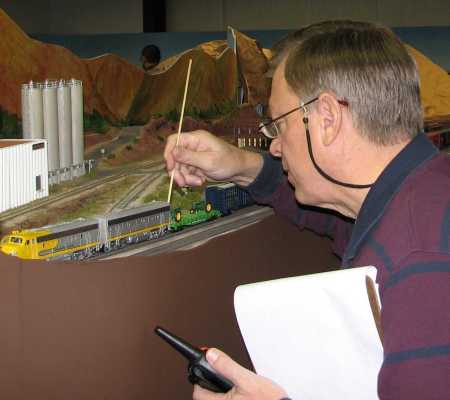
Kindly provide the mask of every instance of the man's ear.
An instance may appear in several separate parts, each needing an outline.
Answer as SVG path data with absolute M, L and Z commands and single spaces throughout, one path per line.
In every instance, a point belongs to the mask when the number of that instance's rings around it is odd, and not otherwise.
M 321 138 L 323 146 L 329 146 L 336 140 L 339 134 L 342 122 L 342 112 L 341 107 L 335 96 L 326 92 L 319 96 L 318 103 L 316 107 L 320 120 L 321 134 Z

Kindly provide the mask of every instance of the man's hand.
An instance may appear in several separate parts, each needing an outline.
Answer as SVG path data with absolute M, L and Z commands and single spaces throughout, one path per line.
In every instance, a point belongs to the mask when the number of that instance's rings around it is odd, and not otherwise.
M 199 186 L 205 183 L 206 179 L 215 180 L 230 180 L 242 185 L 246 185 L 254 180 L 262 167 L 262 158 L 260 155 L 241 150 L 236 147 L 229 144 L 206 131 L 201 130 L 181 134 L 178 146 L 176 146 L 177 135 L 174 134 L 168 137 L 166 146 L 164 152 L 164 156 L 169 174 L 174 170 L 174 180 L 180 186 Z
M 262 377 L 246 369 L 238 364 L 225 354 L 216 349 L 209 349 L 206 355 L 207 360 L 215 370 L 233 382 L 234 386 L 228 393 L 224 394 L 213 393 L 196 385 L 194 386 L 193 399 L 196 400 L 279 400 L 288 396 L 283 389 L 269 379 Z

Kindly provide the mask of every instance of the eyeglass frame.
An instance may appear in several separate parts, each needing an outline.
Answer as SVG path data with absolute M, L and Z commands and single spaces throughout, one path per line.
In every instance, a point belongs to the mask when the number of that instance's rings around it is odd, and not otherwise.
M 276 139 L 280 134 L 280 130 L 281 130 L 278 126 L 277 121 L 278 121 L 295 112 L 301 109 L 306 113 L 307 113 L 306 107 L 319 99 L 319 97 L 316 97 L 306 102 L 303 102 L 297 107 L 281 115 L 274 119 L 270 118 L 266 118 L 259 124 L 258 128 L 258 132 L 262 133 L 266 137 L 270 139 Z M 349 105 L 348 101 L 344 100 L 337 100 L 339 104 L 345 106 Z M 271 129 L 267 128 L 272 124 L 277 134 L 271 134 L 270 131 Z

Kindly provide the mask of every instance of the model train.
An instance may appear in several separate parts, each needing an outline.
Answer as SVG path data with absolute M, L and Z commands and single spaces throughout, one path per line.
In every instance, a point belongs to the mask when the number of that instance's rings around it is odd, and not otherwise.
M 78 260 L 90 257 L 101 251 L 106 252 L 122 247 L 127 244 L 162 236 L 168 231 L 170 220 L 170 208 L 167 202 L 155 202 L 149 205 L 130 210 L 126 210 L 93 219 L 81 220 L 42 228 L 19 231 L 14 231 L 1 240 L 1 251 L 7 254 L 13 255 L 26 259 L 67 259 Z
M 112 213 L 93 219 L 80 220 L 48 227 L 19 231 L 14 231 L 4 237 L 0 243 L 0 250 L 4 253 L 26 259 L 57 260 L 80 260 L 91 257 L 100 252 L 106 252 L 145 240 L 158 238 L 170 231 L 175 231 L 225 215 L 231 211 L 251 204 L 252 200 L 244 190 L 232 184 L 210 186 L 205 189 L 205 201 L 195 203 L 189 211 L 185 211 L 178 209 L 172 210 L 167 202 L 153 202 L 147 205 L 132 209 Z
M 227 215 L 234 211 L 246 206 L 253 204 L 254 202 L 249 193 L 233 183 L 226 183 L 224 184 L 207 186 L 205 190 L 205 202 L 212 204 L 213 208 L 219 211 L 224 215 Z

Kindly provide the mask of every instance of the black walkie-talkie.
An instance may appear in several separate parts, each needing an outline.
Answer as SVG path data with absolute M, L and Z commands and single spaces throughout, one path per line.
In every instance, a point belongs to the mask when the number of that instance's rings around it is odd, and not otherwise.
M 206 351 L 202 350 L 191 345 L 182 339 L 172 334 L 166 330 L 160 327 L 155 327 L 155 333 L 163 339 L 186 358 L 189 362 L 188 367 L 188 379 L 193 384 L 198 384 L 204 388 L 217 393 L 227 393 L 233 386 L 232 382 L 231 382 L 220 374 L 215 371 L 207 361 L 205 356 Z

